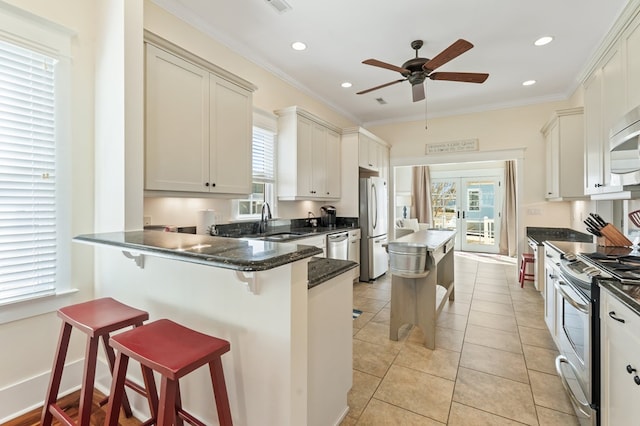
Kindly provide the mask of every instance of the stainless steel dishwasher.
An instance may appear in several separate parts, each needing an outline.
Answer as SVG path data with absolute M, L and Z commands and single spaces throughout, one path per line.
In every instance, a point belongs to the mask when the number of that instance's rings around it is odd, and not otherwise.
M 347 231 L 342 232 L 334 233 L 327 235 L 327 258 L 339 259 L 344 260 L 348 260 L 349 236 Z

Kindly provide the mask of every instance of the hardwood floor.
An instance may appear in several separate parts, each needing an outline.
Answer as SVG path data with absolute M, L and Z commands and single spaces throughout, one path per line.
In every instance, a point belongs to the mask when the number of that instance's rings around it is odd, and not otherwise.
M 80 394 L 80 390 L 62 398 L 58 402 L 59 406 L 72 418 L 76 420 L 78 415 Z M 40 425 L 41 409 L 36 409 L 8 422 L 4 423 L 0 426 L 36 426 Z M 104 399 L 104 395 L 98 391 L 95 391 L 93 399 L 93 408 L 90 423 L 91 426 L 103 426 L 106 415 L 106 405 L 102 407 L 98 407 L 98 402 Z M 122 412 L 119 421 L 119 425 L 124 426 L 138 426 L 143 423 L 134 418 L 126 418 Z M 54 418 L 53 426 L 62 424 Z

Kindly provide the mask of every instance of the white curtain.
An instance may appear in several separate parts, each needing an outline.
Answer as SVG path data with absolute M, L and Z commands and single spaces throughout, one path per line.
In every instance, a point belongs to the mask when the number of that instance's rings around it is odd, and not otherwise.
M 426 223 L 432 226 L 433 224 L 432 216 L 431 193 L 430 175 L 428 166 L 414 166 L 412 169 L 412 194 L 414 202 L 411 208 L 411 217 L 417 218 L 419 223 Z
M 517 241 L 516 218 L 516 178 L 515 161 L 505 161 L 504 200 L 502 208 L 500 234 L 500 241 L 499 245 L 500 253 L 509 256 L 517 256 Z

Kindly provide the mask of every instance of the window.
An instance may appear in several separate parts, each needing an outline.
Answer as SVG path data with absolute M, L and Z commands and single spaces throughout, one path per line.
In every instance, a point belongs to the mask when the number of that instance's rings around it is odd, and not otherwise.
M 275 135 L 273 131 L 257 127 L 253 127 L 252 160 L 252 173 L 253 177 L 252 192 L 248 199 L 238 200 L 237 217 L 244 219 L 257 218 L 261 213 L 262 203 L 267 202 L 273 207 L 275 183 Z
M 0 323 L 53 310 L 65 303 L 62 299 L 42 296 L 66 295 L 72 292 L 70 281 L 70 169 L 69 136 L 70 32 L 8 5 L 0 5 L 0 20 L 4 30 L 0 36 Z M 14 304 L 26 300 L 33 300 L 31 304 Z
M 468 189 L 467 192 L 467 196 L 468 196 L 467 200 L 468 208 L 469 211 L 480 211 L 481 195 L 481 190 L 479 189 Z

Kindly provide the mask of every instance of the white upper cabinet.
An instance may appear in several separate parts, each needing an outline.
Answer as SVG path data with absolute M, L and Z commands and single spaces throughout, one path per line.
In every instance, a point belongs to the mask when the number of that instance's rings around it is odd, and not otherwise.
M 575 157 L 582 158 L 584 147 L 584 136 L 583 107 L 556 111 L 550 120 L 542 130 L 545 139 L 546 149 L 546 192 L 545 197 L 550 200 L 558 200 L 574 198 L 584 198 L 583 181 L 583 164 L 575 161 Z
M 227 194 L 247 194 L 251 192 L 252 96 L 252 88 L 249 83 L 244 87 L 219 76 L 199 63 L 194 63 L 192 56 L 186 59 L 164 49 L 147 43 L 146 56 L 145 190 Z
M 341 138 L 339 129 L 319 118 L 297 107 L 291 107 L 275 112 L 278 116 L 278 182 L 277 197 L 282 200 L 336 200 L 341 198 Z
M 640 19 L 636 19 L 628 29 L 623 36 L 623 43 L 625 47 L 624 51 L 625 57 L 625 70 L 627 86 L 626 92 L 627 96 L 627 105 L 626 112 L 640 105 Z
M 605 166 L 604 168 L 605 148 L 608 152 L 608 146 L 603 143 L 602 120 L 602 75 L 601 70 L 597 70 L 585 84 L 584 89 L 585 153 L 584 171 L 585 175 L 584 184 L 585 182 L 584 193 L 587 195 L 600 193 L 600 188 L 605 186 Z

